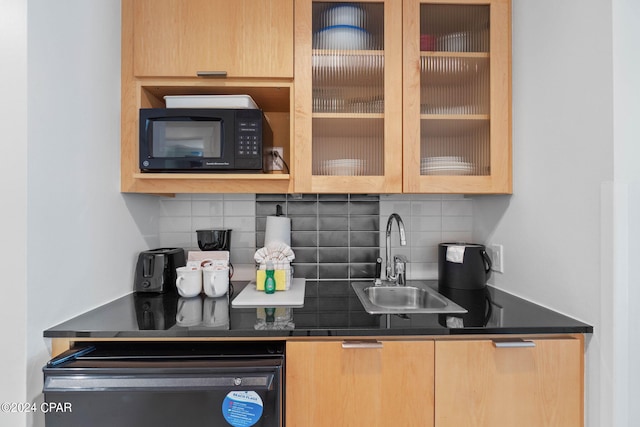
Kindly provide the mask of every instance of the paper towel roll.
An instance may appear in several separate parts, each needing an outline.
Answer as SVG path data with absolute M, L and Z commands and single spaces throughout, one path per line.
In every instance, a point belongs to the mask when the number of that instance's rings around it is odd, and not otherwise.
M 264 245 L 265 247 L 271 243 L 281 242 L 291 246 L 291 219 L 283 216 L 267 216 Z

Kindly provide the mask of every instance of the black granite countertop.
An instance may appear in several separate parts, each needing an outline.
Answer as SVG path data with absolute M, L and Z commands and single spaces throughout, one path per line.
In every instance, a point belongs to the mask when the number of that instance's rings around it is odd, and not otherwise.
M 491 287 L 483 291 L 454 291 L 445 295 L 469 311 L 463 315 L 416 314 L 410 316 L 384 315 L 371 315 L 364 310 L 348 281 L 307 281 L 303 308 L 233 308 L 228 297 L 214 298 L 204 297 L 182 298 L 174 294 L 129 294 L 44 331 L 44 336 L 51 338 L 161 338 L 194 337 L 244 338 L 326 336 L 390 336 L 476 334 L 537 334 L 592 333 L 594 327 Z M 235 290 L 232 300 L 247 283 L 233 282 Z M 435 288 L 438 282 L 428 282 Z

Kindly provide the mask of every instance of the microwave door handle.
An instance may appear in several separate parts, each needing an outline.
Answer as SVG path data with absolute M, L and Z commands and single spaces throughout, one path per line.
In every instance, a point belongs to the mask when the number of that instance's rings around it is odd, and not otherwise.
M 198 77 L 207 77 L 222 78 L 226 78 L 227 76 L 227 72 L 225 71 L 198 71 L 197 74 Z

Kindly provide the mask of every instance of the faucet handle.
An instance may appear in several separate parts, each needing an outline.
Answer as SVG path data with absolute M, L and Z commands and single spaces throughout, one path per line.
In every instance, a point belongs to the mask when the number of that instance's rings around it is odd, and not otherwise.
M 394 255 L 394 267 L 396 274 L 396 284 L 402 286 L 406 285 L 406 265 L 408 261 L 407 257 L 403 255 Z

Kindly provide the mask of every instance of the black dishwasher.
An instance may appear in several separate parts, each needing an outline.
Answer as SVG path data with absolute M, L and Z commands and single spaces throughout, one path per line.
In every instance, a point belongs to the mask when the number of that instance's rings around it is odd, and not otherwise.
M 96 343 L 77 344 L 70 350 L 53 359 L 43 369 L 45 406 L 58 410 L 46 411 L 45 427 L 160 427 L 189 426 L 283 427 L 284 343 L 280 342 L 175 342 L 171 343 L 147 342 L 129 342 L 125 343 Z

